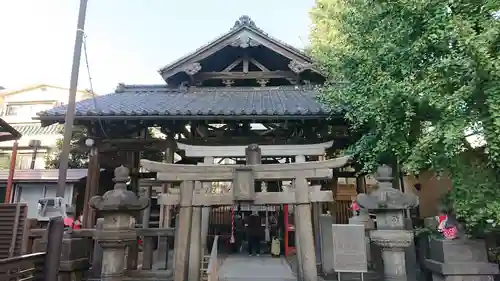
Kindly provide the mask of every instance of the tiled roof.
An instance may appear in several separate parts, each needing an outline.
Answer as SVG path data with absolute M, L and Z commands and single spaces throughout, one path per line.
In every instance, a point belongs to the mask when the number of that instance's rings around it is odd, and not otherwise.
M 76 102 L 76 119 L 84 117 L 120 117 L 147 116 L 160 119 L 171 118 L 192 118 L 199 117 L 205 119 L 227 119 L 237 117 L 258 118 L 268 118 L 273 116 L 277 118 L 296 117 L 328 117 L 328 111 L 316 99 L 318 92 L 310 88 L 284 86 L 278 87 L 239 87 L 192 88 L 188 91 L 168 89 L 164 86 L 152 85 L 134 85 L 125 87 L 122 92 L 99 96 L 92 99 Z M 61 106 L 38 114 L 42 120 L 55 120 L 62 119 L 66 112 L 66 106 Z
M 23 136 L 33 136 L 50 135 L 54 135 L 61 134 L 64 127 L 65 126 L 60 124 L 56 124 L 49 126 L 44 127 L 39 123 L 35 124 L 30 124 L 14 125 L 13 128 L 20 132 Z

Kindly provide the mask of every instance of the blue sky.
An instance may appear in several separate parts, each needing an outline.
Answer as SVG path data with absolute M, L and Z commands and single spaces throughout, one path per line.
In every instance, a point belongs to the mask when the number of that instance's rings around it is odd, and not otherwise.
M 314 4 L 314 0 L 254 0 L 250 1 L 232 0 L 89 0 L 85 30 L 87 37 L 88 52 L 92 78 L 95 90 L 101 94 L 112 92 L 118 82 L 133 83 L 163 83 L 157 70 L 161 67 L 199 47 L 230 29 L 239 16 L 247 14 L 263 29 L 271 35 L 297 47 L 302 47 L 308 43 L 308 31 L 310 23 L 308 11 Z M 9 0 L 0 2 L 0 85 L 9 89 L 18 88 L 30 84 L 45 83 L 68 87 L 69 83 L 79 0 Z M 80 73 L 79 88 L 88 88 L 88 77 L 82 55 L 82 67 Z

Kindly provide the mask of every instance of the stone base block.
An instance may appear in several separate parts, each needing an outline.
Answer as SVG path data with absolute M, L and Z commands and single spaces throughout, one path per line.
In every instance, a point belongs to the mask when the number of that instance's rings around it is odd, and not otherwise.
M 425 260 L 425 266 L 432 274 L 433 281 L 494 281 L 494 275 L 499 275 L 499 270 L 498 265 L 492 263 L 488 263 L 486 249 L 484 241 L 478 240 L 459 239 L 455 240 L 449 240 L 430 238 L 429 258 Z
M 430 238 L 429 245 L 430 250 L 429 255 L 429 259 L 444 263 L 459 262 L 488 262 L 488 260 L 485 241 L 481 240 L 466 239 L 444 240 L 446 239 Z
M 447 263 L 447 264 L 428 259 L 427 259 L 425 264 L 428 269 L 432 272 L 432 280 L 435 281 L 494 281 L 494 275 L 499 274 L 498 265 L 491 263 L 478 262 L 456 263 Z

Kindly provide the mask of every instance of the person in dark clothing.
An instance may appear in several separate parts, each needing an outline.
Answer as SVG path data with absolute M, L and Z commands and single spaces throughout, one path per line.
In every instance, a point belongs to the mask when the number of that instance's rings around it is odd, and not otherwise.
M 253 212 L 251 216 L 248 217 L 247 229 L 248 239 L 248 252 L 250 256 L 253 255 L 253 250 L 258 255 L 260 254 L 261 232 L 261 218 L 259 217 L 257 212 Z
M 241 216 L 240 215 L 236 215 L 235 218 L 235 232 L 234 236 L 235 238 L 235 242 L 233 246 L 233 252 L 241 252 L 241 248 L 242 242 L 244 239 L 244 227 Z

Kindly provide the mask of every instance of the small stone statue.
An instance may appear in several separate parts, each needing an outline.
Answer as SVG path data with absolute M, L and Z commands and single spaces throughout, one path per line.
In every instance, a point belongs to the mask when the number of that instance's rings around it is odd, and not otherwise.
M 438 231 L 442 234 L 444 239 L 448 240 L 452 240 L 458 238 L 458 224 L 455 218 L 451 215 L 450 215 L 448 211 L 444 210 L 440 210 L 439 215 L 435 217 L 438 222 L 438 228 L 437 226 Z
M 357 201 L 357 197 L 356 196 L 352 196 L 351 199 L 350 209 L 353 211 L 353 216 L 359 216 L 360 214 L 360 207 Z

